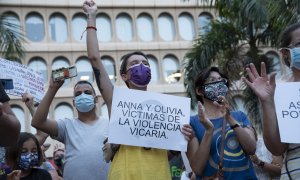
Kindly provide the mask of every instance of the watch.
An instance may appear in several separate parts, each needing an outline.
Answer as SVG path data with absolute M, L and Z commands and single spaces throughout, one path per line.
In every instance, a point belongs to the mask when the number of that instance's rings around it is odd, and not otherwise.
M 260 161 L 258 164 L 259 167 L 263 168 L 265 164 L 265 162 L 264 161 Z
M 234 129 L 241 126 L 239 124 L 235 124 L 229 127 L 232 129 Z

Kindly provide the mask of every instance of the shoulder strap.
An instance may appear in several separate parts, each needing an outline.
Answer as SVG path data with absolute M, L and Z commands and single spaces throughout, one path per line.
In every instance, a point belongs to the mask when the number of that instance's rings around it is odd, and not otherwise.
M 226 125 L 227 123 L 225 118 L 223 118 L 222 127 L 222 140 L 220 149 L 220 153 L 218 167 L 218 174 L 219 180 L 222 179 L 224 179 L 223 164 L 224 151 L 225 141 L 225 131 Z

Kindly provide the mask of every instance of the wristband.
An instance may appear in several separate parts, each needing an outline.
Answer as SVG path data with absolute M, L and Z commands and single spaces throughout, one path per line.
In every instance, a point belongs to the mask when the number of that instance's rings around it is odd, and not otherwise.
M 83 34 L 89 29 L 95 29 L 93 30 L 97 31 L 97 28 L 94 26 L 87 26 L 85 30 L 82 32 L 80 40 L 82 40 Z
M 86 30 L 91 29 L 95 29 L 93 30 L 97 31 L 97 28 L 94 26 L 88 26 L 87 25 Z
M 259 167 L 263 168 L 265 164 L 265 162 L 264 161 L 260 161 L 258 164 Z
M 235 124 L 229 127 L 232 129 L 234 129 L 241 126 L 239 124 Z

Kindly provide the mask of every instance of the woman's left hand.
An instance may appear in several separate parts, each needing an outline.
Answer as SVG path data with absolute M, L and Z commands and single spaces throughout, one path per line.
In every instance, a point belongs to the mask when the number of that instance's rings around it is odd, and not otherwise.
M 231 110 L 229 103 L 224 96 L 219 96 L 218 99 L 220 100 L 216 101 L 215 101 L 212 103 L 222 110 L 225 115 L 225 117 L 230 116 L 230 108 Z
M 185 138 L 188 142 L 192 140 L 195 136 L 194 130 L 193 130 L 192 126 L 188 124 L 184 124 L 182 128 L 182 131 L 181 131 Z

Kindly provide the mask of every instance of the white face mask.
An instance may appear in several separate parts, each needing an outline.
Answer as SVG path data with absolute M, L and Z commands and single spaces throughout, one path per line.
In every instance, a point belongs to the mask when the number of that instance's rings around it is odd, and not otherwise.
M 295 68 L 299 70 L 300 70 L 300 47 L 297 47 L 293 48 L 284 48 L 281 50 L 287 50 L 289 52 L 290 56 L 290 68 L 294 67 Z

